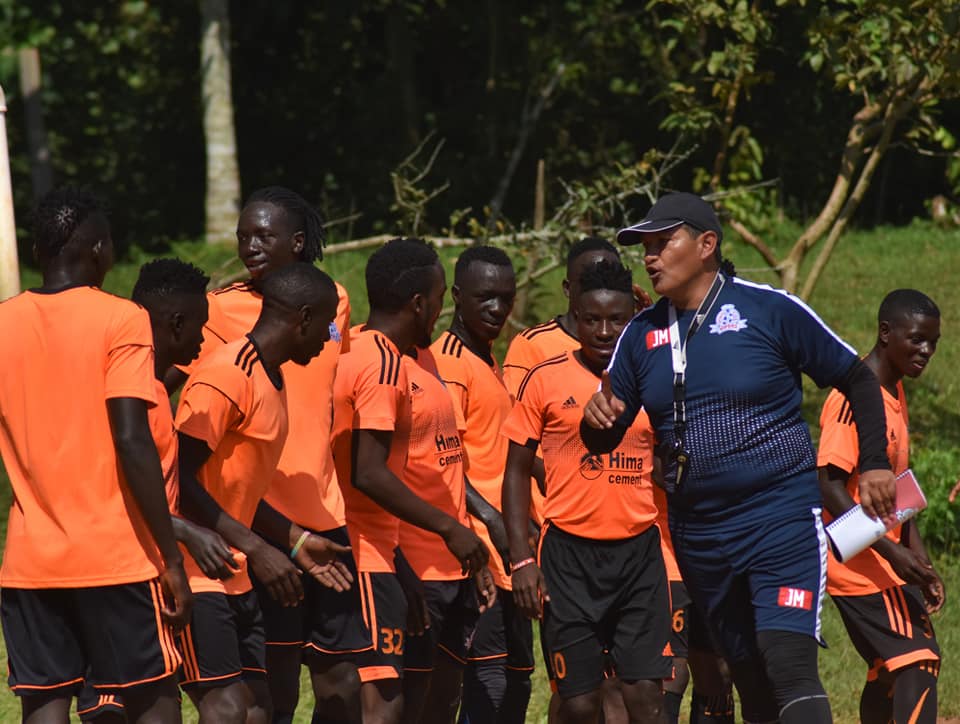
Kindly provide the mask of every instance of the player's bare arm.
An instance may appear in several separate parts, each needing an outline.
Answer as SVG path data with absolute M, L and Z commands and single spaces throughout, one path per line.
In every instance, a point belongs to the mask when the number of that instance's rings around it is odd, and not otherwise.
M 183 557 L 177 545 L 164 490 L 164 483 L 160 461 L 149 427 L 146 402 L 133 398 L 113 398 L 106 401 L 116 451 L 128 486 L 164 560 L 164 569 L 160 576 L 166 599 L 162 613 L 167 623 L 177 629 L 183 628 L 190 619 L 192 596 L 183 567 Z
M 185 516 L 217 532 L 230 544 L 245 554 L 252 572 L 262 581 L 272 595 L 285 606 L 294 606 L 302 599 L 303 593 L 298 569 L 286 556 L 228 514 L 204 488 L 197 478 L 197 473 L 212 453 L 205 442 L 178 432 L 181 509 Z
M 253 522 L 253 530 L 267 539 L 279 545 L 288 547 L 291 552 L 291 557 L 297 565 L 323 585 L 340 592 L 350 589 L 353 577 L 347 566 L 337 560 L 337 555 L 350 553 L 350 546 L 342 546 L 324 537 L 303 529 L 264 501 L 260 501 Z
M 183 386 L 187 379 L 188 375 L 176 367 L 170 367 L 163 376 L 163 383 L 168 395 L 172 395 Z
M 936 613 L 940 611 L 945 603 L 945 585 L 939 574 L 933 566 L 928 555 L 919 530 L 915 520 L 911 519 L 904 523 L 901 533 L 901 545 L 914 552 L 925 564 L 933 575 L 933 579 L 921 587 L 929 613 Z
M 444 541 L 451 553 L 457 558 L 464 570 L 473 573 L 486 565 L 489 554 L 482 540 L 471 530 L 462 525 L 450 516 L 425 502 L 392 473 L 387 465 L 392 436 L 389 431 L 367 430 L 353 430 L 353 446 L 355 461 L 352 484 L 359 490 L 401 520 L 439 535 Z
M 236 561 L 232 551 L 227 545 L 219 534 L 184 518 L 174 515 L 172 519 L 174 532 L 177 540 L 185 545 L 203 573 L 211 579 L 225 580 L 232 577 L 234 571 L 239 569 L 239 565 Z
M 398 546 L 394 551 L 394 562 L 397 578 L 404 592 L 407 602 L 407 630 L 410 635 L 421 636 L 430 626 L 430 619 L 425 590 L 423 583 L 411 566 L 401 550 Z
M 884 536 L 871 547 L 890 563 L 895 573 L 908 583 L 916 585 L 925 590 L 938 577 L 926 557 L 920 555 L 913 549 L 901 544 L 897 544 Z M 850 495 L 847 488 L 849 477 L 848 473 L 835 465 L 826 465 L 818 469 L 820 488 L 825 507 L 836 519 L 857 504 Z M 905 524 L 903 531 L 908 530 Z
M 530 478 L 536 456 L 535 446 L 520 445 L 511 440 L 509 448 L 503 484 L 502 502 L 510 552 L 512 589 L 516 604 L 525 615 L 531 618 L 541 618 L 543 613 L 543 601 L 549 600 L 546 584 L 529 543 L 528 532 L 528 514 L 530 503 Z
M 509 543 L 503 518 L 498 510 L 488 502 L 470 483 L 469 479 L 465 474 L 466 503 L 468 512 L 482 522 L 488 530 L 492 542 L 503 562 L 505 568 L 509 568 Z

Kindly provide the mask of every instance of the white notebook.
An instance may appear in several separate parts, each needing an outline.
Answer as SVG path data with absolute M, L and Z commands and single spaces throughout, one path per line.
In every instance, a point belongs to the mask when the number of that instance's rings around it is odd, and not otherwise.
M 870 546 L 881 538 L 891 529 L 910 519 L 927 506 L 927 501 L 912 471 L 908 469 L 896 477 L 896 521 L 888 526 L 883 521 L 871 518 L 864 512 L 859 504 L 855 506 L 833 521 L 827 526 L 826 531 L 833 553 L 840 562 L 845 562 Z

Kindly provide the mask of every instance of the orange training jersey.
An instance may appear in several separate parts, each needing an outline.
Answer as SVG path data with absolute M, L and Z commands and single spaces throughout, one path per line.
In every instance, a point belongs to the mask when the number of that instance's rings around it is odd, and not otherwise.
M 470 522 L 466 509 L 463 454 L 461 438 L 465 426 L 446 388 L 440 379 L 431 349 L 417 350 L 417 359 L 404 354 L 402 362 L 408 373 L 411 408 L 411 426 L 409 452 L 402 478 L 409 488 L 425 501 L 470 528 Z M 449 551 L 440 536 L 400 521 L 400 546 L 412 568 L 422 580 L 458 580 L 465 577 L 457 560 Z
M 583 444 L 579 431 L 584 405 L 597 389 L 598 377 L 582 366 L 570 351 L 535 366 L 526 376 L 518 391 L 518 400 L 502 429 L 502 436 L 521 445 L 535 440 L 542 448 L 546 474 L 545 518 L 564 531 L 582 537 L 599 540 L 623 539 L 640 534 L 656 521 L 657 513 L 651 480 L 653 437 L 645 414 L 641 412 L 617 449 L 607 454 L 591 455 Z
M 106 402 L 114 398 L 137 398 L 152 406 L 157 403 L 151 329 L 147 313 L 135 304 L 92 287 L 70 287 L 54 293 L 26 291 L 0 304 L 0 451 L 13 492 L 0 580 L 0 586 L 19 588 L 72 588 L 120 584 L 150 580 L 158 575 L 159 554 L 119 468 Z
M 250 527 L 258 505 L 273 478 L 287 435 L 287 394 L 281 379 L 272 380 L 261 362 L 259 352 L 252 339 L 243 338 L 219 347 L 202 360 L 188 380 L 181 395 L 176 417 L 177 428 L 181 433 L 205 442 L 212 453 L 198 473 L 198 479 L 223 510 L 245 526 Z M 185 555 L 185 565 L 193 591 L 202 592 L 244 593 L 251 589 L 244 556 L 237 551 L 236 557 L 242 568 L 226 581 L 213 580 L 206 577 L 189 555 Z
M 157 401 L 157 405 L 148 410 L 148 420 L 152 436 L 157 449 L 161 464 L 169 510 L 175 514 L 179 510 L 178 444 L 170 401 L 162 381 L 155 379 L 155 386 Z
M 336 317 L 330 328 L 330 338 L 319 355 L 305 367 L 289 361 L 281 367 L 288 396 L 289 435 L 275 474 L 265 498 L 266 502 L 299 525 L 318 531 L 325 531 L 343 526 L 345 522 L 342 496 L 336 480 L 329 439 L 332 422 L 332 389 L 338 359 L 349 347 L 350 304 L 346 290 L 337 283 L 339 302 Z M 209 319 L 204 330 L 204 341 L 200 359 L 223 343 L 239 339 L 252 329 L 261 312 L 262 296 L 247 282 L 242 282 L 209 293 Z
M 495 359 L 491 365 L 469 350 L 457 336 L 447 330 L 431 347 L 441 376 L 454 401 L 459 407 L 466 425 L 462 440 L 466 456 L 466 477 L 478 493 L 497 510 L 501 511 L 501 494 L 508 447 L 508 440 L 500 435 L 500 430 L 511 409 L 511 398 L 503 384 L 500 370 Z M 507 590 L 511 588 L 510 578 L 484 524 L 471 516 L 473 528 L 484 541 L 491 553 L 489 565 L 496 585 Z
M 668 581 L 673 582 L 682 582 L 682 577 L 677 563 L 668 523 L 668 512 L 666 494 L 662 488 L 653 484 L 654 502 L 657 508 L 657 523 L 661 536 L 661 550 L 663 555 Z
M 846 489 L 855 502 L 859 502 L 858 471 L 859 450 L 857 432 L 849 402 L 838 390 L 834 389 L 827 398 L 820 417 L 821 433 L 817 463 L 819 467 L 833 465 L 850 474 Z M 830 551 L 828 562 L 827 591 L 832 595 L 854 596 L 871 594 L 905 583 L 894 572 L 889 563 L 870 547 L 844 564 L 839 563 Z M 908 415 L 902 383 L 897 384 L 897 398 L 881 387 L 885 410 L 888 443 L 887 454 L 895 475 L 907 469 L 909 462 Z M 899 543 L 901 529 L 897 527 L 886 535 L 893 541 Z M 829 523 L 833 516 L 824 510 L 824 524 Z
M 503 382 L 513 398 L 516 399 L 518 390 L 527 372 L 539 363 L 568 351 L 576 351 L 580 349 L 580 342 L 563 328 L 559 321 L 559 317 L 555 317 L 547 322 L 527 328 L 516 335 L 511 342 L 503 363 Z
M 395 572 L 394 551 L 399 542 L 399 520 L 354 486 L 351 462 L 353 430 L 389 431 L 393 433 L 387 466 L 396 477 L 402 480 L 407 456 L 410 431 L 410 408 L 407 373 L 396 346 L 382 333 L 356 326 L 351 332 L 350 350 L 340 358 L 334 386 L 333 455 L 345 505 L 348 530 L 358 570 L 365 572 Z

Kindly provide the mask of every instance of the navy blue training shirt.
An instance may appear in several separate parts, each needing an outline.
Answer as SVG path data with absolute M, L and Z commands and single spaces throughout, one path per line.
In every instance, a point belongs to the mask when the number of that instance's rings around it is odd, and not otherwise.
M 737 509 L 741 504 L 779 506 L 793 502 L 816 507 L 820 500 L 813 447 L 808 428 L 801 415 L 801 372 L 808 374 L 820 388 L 837 384 L 858 360 L 855 351 L 838 337 L 801 300 L 781 290 L 729 277 L 710 311 L 687 345 L 685 447 L 690 456 L 689 473 L 682 487 L 670 495 L 671 513 L 701 516 Z M 613 393 L 627 405 L 619 423 L 629 425 L 642 406 L 649 416 L 660 444 L 673 445 L 673 375 L 667 300 L 662 297 L 655 306 L 636 316 L 624 330 L 609 368 Z M 695 310 L 678 310 L 679 339 L 684 340 Z M 669 490 L 674 484 L 672 469 L 665 479 Z

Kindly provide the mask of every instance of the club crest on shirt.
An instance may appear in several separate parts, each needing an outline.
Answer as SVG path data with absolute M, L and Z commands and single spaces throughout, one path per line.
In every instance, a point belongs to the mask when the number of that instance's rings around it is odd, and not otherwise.
M 723 304 L 716 317 L 715 323 L 710 325 L 710 334 L 720 334 L 731 331 L 735 332 L 746 328 L 748 320 L 741 317 L 739 312 L 733 304 Z
M 329 323 L 329 331 L 330 341 L 337 343 L 341 343 L 341 335 L 339 330 L 334 321 Z
M 583 477 L 589 480 L 597 479 L 603 473 L 604 469 L 603 460 L 601 456 L 597 455 L 593 455 L 588 452 L 581 457 L 580 466 L 580 472 Z

